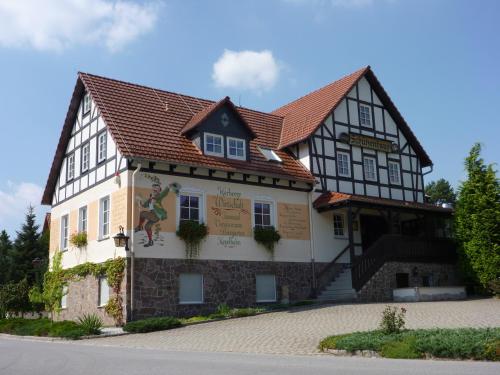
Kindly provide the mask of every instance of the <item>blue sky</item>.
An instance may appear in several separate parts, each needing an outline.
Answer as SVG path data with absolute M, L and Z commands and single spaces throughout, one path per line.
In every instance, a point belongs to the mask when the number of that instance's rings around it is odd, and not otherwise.
M 13 234 L 23 220 L 23 213 L 29 202 L 38 205 L 53 157 L 78 71 L 83 71 L 216 100 L 228 94 L 237 103 L 266 112 L 369 64 L 435 163 L 434 171 L 425 181 L 444 177 L 456 186 L 463 177 L 463 159 L 474 142 L 482 142 L 486 162 L 499 161 L 500 55 L 500 1 L 422 0 L 296 0 L 228 1 L 148 0 L 44 0 L 0 0 L 0 118 L 2 167 L 0 171 L 0 226 Z M 40 217 L 44 209 L 38 207 Z

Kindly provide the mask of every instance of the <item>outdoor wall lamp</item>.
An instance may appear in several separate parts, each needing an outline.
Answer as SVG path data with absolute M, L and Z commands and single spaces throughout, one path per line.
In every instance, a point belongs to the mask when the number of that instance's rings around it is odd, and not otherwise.
M 126 252 L 129 250 L 128 245 L 128 243 L 129 237 L 124 234 L 124 230 L 123 226 L 120 226 L 119 228 L 120 232 L 113 237 L 113 238 L 115 242 L 115 247 L 124 247 Z

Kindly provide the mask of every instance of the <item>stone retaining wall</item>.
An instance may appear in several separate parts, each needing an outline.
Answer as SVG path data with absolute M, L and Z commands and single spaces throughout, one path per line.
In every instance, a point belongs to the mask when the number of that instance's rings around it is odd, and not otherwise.
M 282 293 L 283 287 L 288 287 L 290 301 L 304 300 L 310 297 L 312 282 L 312 272 L 311 263 L 287 262 L 275 262 L 207 260 L 162 259 L 143 258 L 135 258 L 134 307 L 133 320 L 147 317 L 168 315 L 181 316 L 189 316 L 214 312 L 219 304 L 225 303 L 231 307 L 242 307 L 257 306 L 255 274 L 272 274 L 276 275 L 277 297 L 279 303 L 283 297 Z M 204 304 L 179 304 L 179 277 L 180 273 L 199 273 L 203 275 L 204 291 Z M 326 264 L 316 264 L 316 272 L 320 272 Z
M 392 290 L 397 288 L 396 281 L 396 273 L 409 273 L 409 287 L 423 287 L 423 281 L 422 277 L 425 275 L 432 275 L 434 286 L 456 286 L 460 285 L 460 281 L 457 266 L 450 264 L 392 262 L 386 262 L 363 287 L 358 293 L 358 300 L 365 302 L 377 302 L 390 301 L 393 299 Z

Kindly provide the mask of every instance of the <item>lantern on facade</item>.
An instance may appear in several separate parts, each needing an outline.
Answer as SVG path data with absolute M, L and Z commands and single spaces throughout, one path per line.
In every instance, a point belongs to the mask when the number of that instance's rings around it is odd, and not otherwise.
M 120 226 L 119 228 L 120 232 L 113 237 L 113 238 L 115 242 L 115 247 L 124 247 L 126 252 L 129 250 L 128 245 L 128 243 L 129 237 L 124 234 L 124 230 L 123 226 Z

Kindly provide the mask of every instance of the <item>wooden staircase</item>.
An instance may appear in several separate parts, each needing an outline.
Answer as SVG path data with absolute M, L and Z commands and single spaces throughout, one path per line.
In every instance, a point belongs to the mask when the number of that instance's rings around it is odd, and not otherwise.
M 394 261 L 405 262 L 440 263 L 448 263 L 452 264 L 456 262 L 457 256 L 455 244 L 450 239 L 438 238 L 424 238 L 391 234 L 387 234 L 382 236 L 360 256 L 356 256 L 348 268 L 344 267 L 341 271 L 331 272 L 339 267 L 338 259 L 348 250 L 348 246 L 318 275 L 319 285 L 317 299 L 324 301 L 351 301 L 356 299 L 357 293 L 374 275 L 385 263 Z M 324 279 L 330 275 L 330 279 Z

